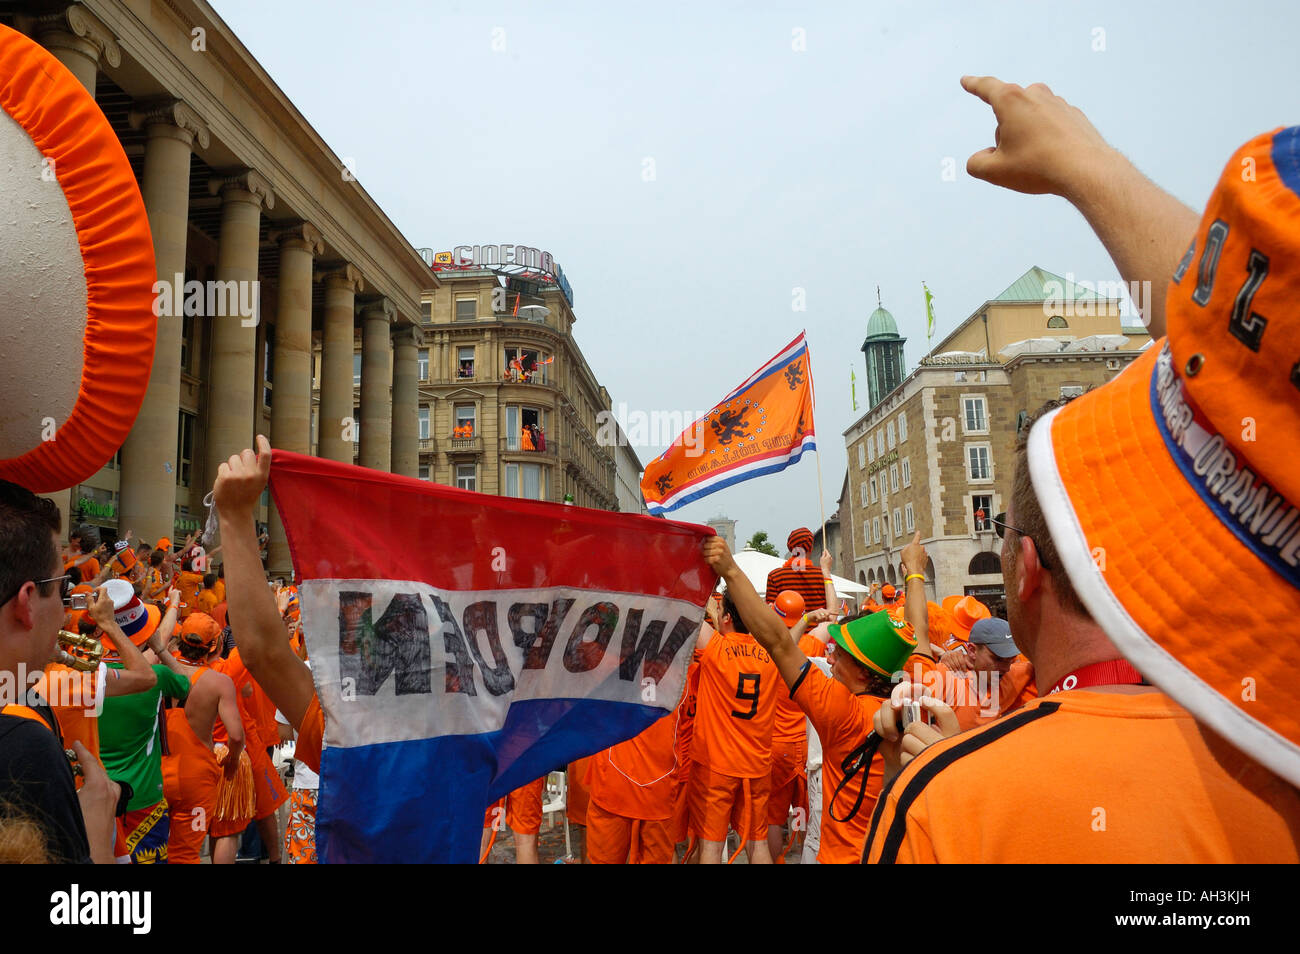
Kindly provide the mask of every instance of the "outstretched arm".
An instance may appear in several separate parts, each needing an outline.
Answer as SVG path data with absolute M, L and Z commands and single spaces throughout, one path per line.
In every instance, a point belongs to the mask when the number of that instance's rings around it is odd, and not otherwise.
M 229 621 L 245 666 L 294 728 L 298 729 L 315 693 L 309 668 L 292 650 L 273 594 L 266 584 L 259 551 L 254 508 L 266 486 L 271 464 L 271 448 L 265 436 L 257 435 L 257 453 L 248 448 L 220 466 L 214 488 L 215 500 L 219 515 L 227 585 Z
M 1165 303 L 1167 284 L 1198 227 L 1200 215 L 1153 183 L 1119 152 L 1108 145 L 1081 111 L 1039 83 L 1025 88 L 990 77 L 963 76 L 962 87 L 992 107 L 997 121 L 995 145 L 973 154 L 966 165 L 969 175 L 1019 192 L 1033 194 L 1051 193 L 1064 197 L 1080 211 L 1103 244 L 1126 282 L 1150 282 L 1150 296 L 1143 309 L 1149 333 L 1154 339 L 1166 334 Z
M 105 696 L 112 697 L 131 694 L 151 689 L 157 684 L 157 675 L 148 663 L 139 649 L 122 631 L 115 621 L 112 601 L 104 588 L 100 587 L 89 594 L 88 613 L 100 629 L 110 648 L 116 650 L 123 663 L 124 669 L 113 672 L 114 678 L 108 680 L 105 686 Z
M 719 535 L 704 538 L 701 545 L 703 557 L 711 569 L 725 580 L 728 594 L 754 638 L 768 652 L 785 682 L 793 686 L 808 659 L 791 638 L 789 632 L 773 610 L 759 597 L 752 584 L 736 564 L 724 540 Z
M 917 641 L 916 653 L 933 657 L 931 644 L 928 635 L 928 609 L 925 590 L 924 572 L 927 562 L 926 552 L 920 541 L 920 531 L 918 530 L 909 544 L 904 547 L 900 557 L 904 569 L 905 581 L 906 603 L 904 613 L 906 621 L 913 627 L 913 634 Z

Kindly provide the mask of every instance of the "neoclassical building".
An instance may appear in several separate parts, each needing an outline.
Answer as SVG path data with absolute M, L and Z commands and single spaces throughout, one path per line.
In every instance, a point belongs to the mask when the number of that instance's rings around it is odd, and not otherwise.
M 135 426 L 115 459 L 84 483 L 54 496 L 65 516 L 99 525 L 109 540 L 130 529 L 141 539 L 180 538 L 203 522 L 202 500 L 222 460 L 252 443 L 254 432 L 266 433 L 276 447 L 351 462 L 355 455 L 346 420 L 359 413 L 361 463 L 416 477 L 419 467 L 416 339 L 422 299 L 439 284 L 425 262 L 210 6 L 198 0 L 97 0 L 54 4 L 32 1 L 4 6 L 0 22 L 42 43 L 95 96 L 136 172 L 151 226 L 159 280 L 167 286 L 149 389 Z M 270 527 L 270 568 L 283 572 L 290 566 L 282 531 L 264 500 L 262 518 Z M 319 354 L 319 439 L 313 448 L 313 354 Z M 360 405 L 353 395 L 354 332 L 361 329 Z

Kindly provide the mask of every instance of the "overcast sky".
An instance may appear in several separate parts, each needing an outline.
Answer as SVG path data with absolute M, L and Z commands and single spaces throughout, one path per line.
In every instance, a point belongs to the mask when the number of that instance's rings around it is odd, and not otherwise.
M 833 512 L 847 462 L 842 433 L 866 408 L 862 343 L 878 285 L 905 338 L 909 372 L 927 349 L 921 283 L 925 279 L 936 299 L 936 341 L 1033 265 L 1096 282 L 1119 277 L 1083 220 L 1060 198 L 1011 194 L 965 176 L 965 158 L 993 142 L 993 114 L 957 84 L 963 73 L 987 73 L 1022 84 L 1041 81 L 1085 111 L 1108 139 L 1165 188 L 1200 210 L 1231 151 L 1254 134 L 1298 121 L 1297 4 L 1258 2 L 1236 9 L 1220 3 L 657 3 L 337 2 L 318 0 L 212 0 L 215 9 L 337 154 L 354 160 L 358 179 L 415 247 L 447 249 L 459 244 L 524 244 L 552 251 L 574 288 L 577 342 L 614 401 L 635 413 L 705 411 L 804 328 L 808 333 L 818 400 L 816 424 L 821 452 L 778 475 L 753 480 L 682 508 L 672 516 L 701 523 L 721 512 L 736 520 L 740 541 L 763 528 L 781 545 L 790 527 L 819 523 L 816 457 L 820 455 L 827 517 Z M 859 412 L 851 411 L 849 369 L 857 369 Z M 637 449 L 643 465 L 664 449 L 663 443 Z M 806 311 L 794 311 L 795 289 L 804 289 Z

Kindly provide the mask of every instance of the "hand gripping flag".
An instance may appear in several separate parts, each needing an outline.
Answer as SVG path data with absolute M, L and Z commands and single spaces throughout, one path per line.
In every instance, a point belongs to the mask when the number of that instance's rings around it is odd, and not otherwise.
M 814 405 L 809 353 L 804 332 L 720 401 L 711 411 L 681 434 L 666 452 L 646 466 L 641 487 L 649 512 L 655 515 L 669 512 L 740 481 L 780 471 L 797 462 L 805 450 L 815 449 Z
M 293 559 L 315 686 L 326 718 L 317 832 L 318 855 L 326 862 L 476 862 L 485 810 L 494 800 L 566 763 L 635 736 L 677 705 L 684 691 L 685 672 L 715 577 L 700 558 L 699 542 L 713 532 L 707 527 L 471 492 L 279 450 L 272 455 L 271 486 Z

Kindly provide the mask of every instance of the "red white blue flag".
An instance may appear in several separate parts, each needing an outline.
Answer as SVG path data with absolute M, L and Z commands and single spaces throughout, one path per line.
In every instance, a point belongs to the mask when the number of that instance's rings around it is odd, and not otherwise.
M 640 486 L 651 515 L 664 514 L 738 482 L 780 471 L 797 462 L 806 450 L 816 450 L 810 357 L 803 332 L 679 436 L 666 452 L 647 466 Z
M 707 527 L 555 504 L 486 495 L 278 450 L 273 455 L 271 487 L 287 536 L 299 589 L 312 673 L 326 719 L 316 834 L 319 857 L 326 862 L 476 862 L 485 810 L 493 801 L 567 763 L 635 736 L 677 705 L 707 598 L 717 581 L 700 557 L 699 542 L 713 532 Z

